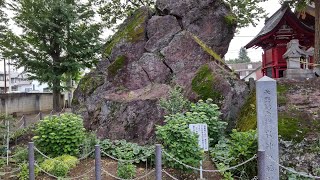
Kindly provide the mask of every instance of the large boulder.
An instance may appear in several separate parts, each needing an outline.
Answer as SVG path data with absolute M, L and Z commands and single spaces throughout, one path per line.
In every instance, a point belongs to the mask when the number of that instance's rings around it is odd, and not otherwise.
M 90 130 L 96 130 L 99 138 L 124 139 L 142 144 L 149 142 L 153 139 L 155 126 L 163 123 L 164 112 L 158 105 L 159 98 L 166 98 L 172 87 L 177 85 L 182 87 L 187 98 L 194 101 L 200 99 L 212 98 L 220 106 L 223 113 L 222 119 L 232 124 L 236 120 L 238 111 L 243 104 L 248 92 L 247 86 L 226 66 L 214 59 L 210 54 L 211 50 L 223 57 L 235 32 L 235 26 L 225 22 L 225 17 L 230 13 L 230 9 L 219 0 L 158 0 L 155 14 L 145 7 L 138 10 L 121 25 L 118 32 L 106 43 L 105 58 L 88 74 L 81 80 L 78 87 L 74 93 L 73 106 L 73 111 L 82 115 L 85 121 L 85 127 Z

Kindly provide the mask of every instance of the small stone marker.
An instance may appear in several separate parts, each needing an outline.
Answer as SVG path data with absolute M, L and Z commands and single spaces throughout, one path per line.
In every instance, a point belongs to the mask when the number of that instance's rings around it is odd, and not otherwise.
M 264 150 L 266 155 L 264 164 L 261 169 L 259 167 L 259 171 L 263 171 L 262 174 L 264 174 L 263 180 L 279 180 L 279 169 L 278 162 L 279 164 L 278 133 L 278 123 L 277 100 L 277 94 L 276 81 L 266 76 L 257 81 L 256 84 L 257 109 L 258 136 L 258 150 Z

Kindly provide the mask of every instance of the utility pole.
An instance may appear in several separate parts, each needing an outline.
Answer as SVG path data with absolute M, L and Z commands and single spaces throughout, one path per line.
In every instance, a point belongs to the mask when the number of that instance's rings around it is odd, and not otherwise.
M 8 69 L 9 83 L 9 91 L 7 92 L 11 93 L 12 89 L 11 79 L 11 75 L 10 70 L 11 72 L 10 65 L 10 60 L 9 58 L 9 63 L 6 65 L 8 65 Z
M 8 92 L 7 91 L 7 87 L 6 78 L 6 62 L 5 58 L 3 58 L 4 62 L 4 93 Z

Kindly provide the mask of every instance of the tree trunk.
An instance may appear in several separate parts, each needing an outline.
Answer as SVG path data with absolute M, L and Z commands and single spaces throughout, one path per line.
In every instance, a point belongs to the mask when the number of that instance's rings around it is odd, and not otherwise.
M 61 94 L 59 86 L 60 88 L 60 79 L 55 79 L 53 82 L 53 109 L 55 112 L 59 112 L 61 111 L 60 102 Z
M 320 0 L 314 0 L 315 2 L 315 53 L 314 57 L 316 65 L 317 64 L 319 64 L 320 60 L 320 54 L 319 56 L 320 46 Z M 320 68 L 319 65 L 318 68 Z

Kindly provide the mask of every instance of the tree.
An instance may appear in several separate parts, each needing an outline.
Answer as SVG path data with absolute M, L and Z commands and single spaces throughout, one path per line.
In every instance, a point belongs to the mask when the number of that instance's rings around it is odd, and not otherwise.
M 234 59 L 227 60 L 226 63 L 230 64 L 245 63 L 251 62 L 251 60 L 249 56 L 248 55 L 247 50 L 243 47 L 242 46 L 239 52 L 238 58 Z
M 107 0 L 98 0 L 96 3 L 97 6 L 99 6 L 99 14 L 100 14 L 105 26 L 109 28 L 113 28 L 116 24 L 124 20 L 127 16 L 131 15 L 134 11 L 143 6 L 146 6 L 153 7 L 155 3 L 155 0 L 111 0 L 113 1 Z
M 16 25 L 22 28 L 23 32 L 19 35 L 9 32 L 6 41 L 2 43 L 5 48 L 4 56 L 13 59 L 18 67 L 24 67 L 25 71 L 30 75 L 30 79 L 34 79 L 43 82 L 47 82 L 53 91 L 53 107 L 57 112 L 60 108 L 60 93 L 64 88 L 61 82 L 64 75 L 68 75 L 72 77 L 77 76 L 80 70 L 86 67 L 90 67 L 98 61 L 97 53 L 101 47 L 99 36 L 101 33 L 101 25 L 93 20 L 95 13 L 93 10 L 91 2 L 84 2 L 80 0 L 17 0 L 8 5 L 16 16 L 13 19 Z
M 251 25 L 256 26 L 258 21 L 262 18 L 265 18 L 266 16 L 265 10 L 260 6 L 259 5 L 260 2 L 263 2 L 267 0 L 225 0 L 225 1 L 230 7 L 233 13 L 226 17 L 228 21 L 236 23 L 238 28 L 247 27 L 245 26 Z
M 248 57 L 248 53 L 247 50 L 243 47 L 242 46 L 239 52 L 239 60 L 243 62 L 251 62 L 251 60 L 249 56 Z

